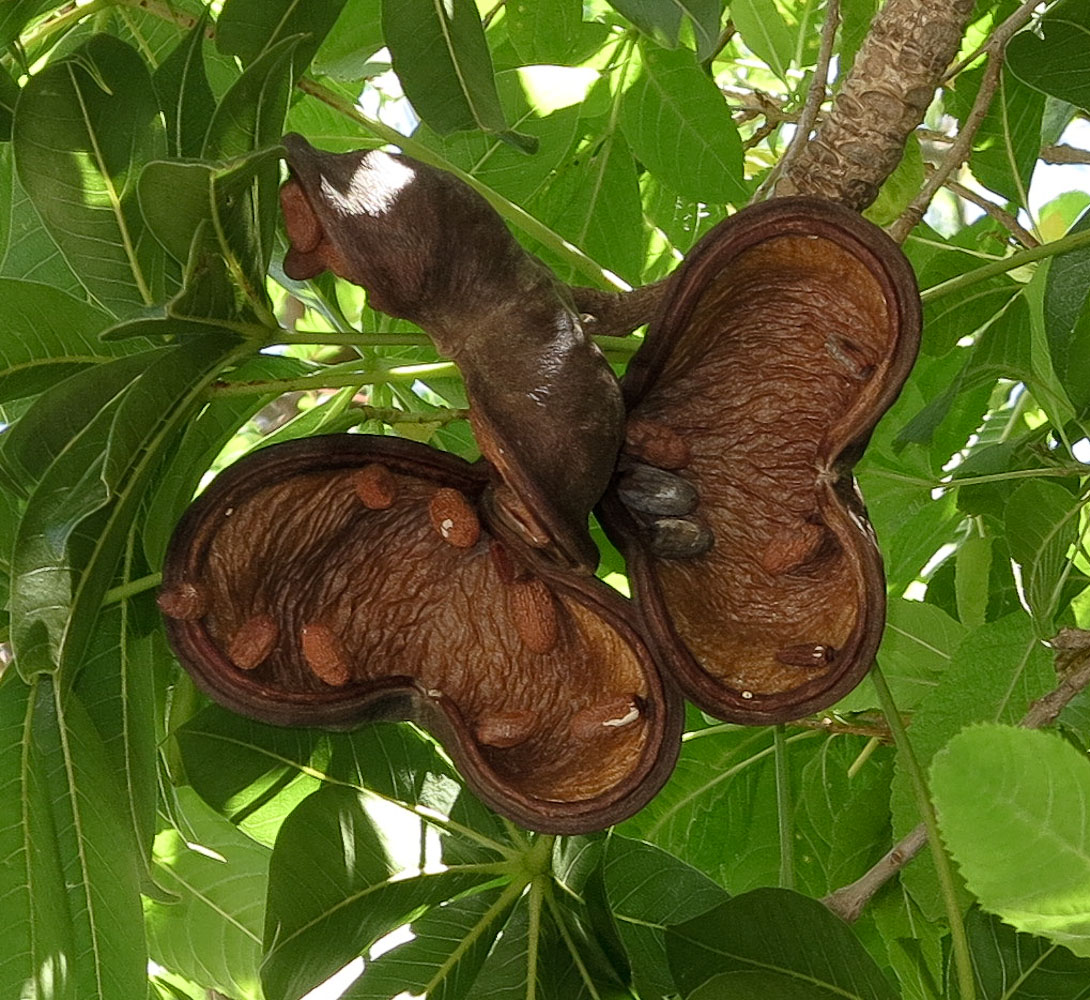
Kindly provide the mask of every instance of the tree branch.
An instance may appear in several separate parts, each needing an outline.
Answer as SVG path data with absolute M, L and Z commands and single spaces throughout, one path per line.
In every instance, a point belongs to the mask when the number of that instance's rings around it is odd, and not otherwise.
M 973 0 L 888 0 L 879 11 L 831 111 L 812 140 L 777 185 L 777 194 L 807 193 L 843 203 L 860 211 L 874 201 L 880 186 L 900 162 L 907 136 L 920 124 L 941 78 L 956 52 L 973 7 Z
M 947 180 L 944 186 L 959 197 L 977 206 L 1002 226 L 1020 243 L 1027 248 L 1037 247 L 1041 243 L 1029 231 L 1019 224 L 1015 216 L 971 189 L 953 180 Z

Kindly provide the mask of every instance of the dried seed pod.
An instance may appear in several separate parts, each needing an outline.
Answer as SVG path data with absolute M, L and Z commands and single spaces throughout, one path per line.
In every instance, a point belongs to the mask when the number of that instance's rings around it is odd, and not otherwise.
M 699 499 L 696 489 L 682 477 L 650 465 L 638 463 L 619 476 L 616 485 L 616 492 L 621 501 L 631 510 L 655 516 L 681 517 L 694 511 Z
M 556 647 L 559 634 L 559 625 L 555 602 L 551 593 L 543 581 L 536 577 L 510 583 L 506 593 L 508 614 L 515 628 L 527 649 L 535 653 L 549 653 Z
M 371 306 L 418 324 L 462 370 L 470 403 L 470 420 L 482 453 L 501 481 L 512 489 L 547 535 L 539 560 L 590 574 L 599 556 L 588 530 L 588 515 L 608 484 L 622 440 L 624 409 L 616 379 L 604 356 L 585 333 L 566 286 L 517 243 L 498 214 L 479 194 L 456 177 L 406 156 L 378 150 L 336 154 L 316 150 L 298 134 L 283 137 L 291 176 L 280 192 L 291 247 L 283 263 L 287 274 L 301 280 L 328 270 L 367 289 Z
M 684 469 L 691 461 L 692 457 L 690 446 L 681 437 L 664 422 L 630 417 L 625 424 L 624 452 L 635 458 L 661 469 L 670 470 Z
M 208 596 L 206 590 L 201 586 L 188 581 L 180 581 L 172 585 L 164 587 L 157 596 L 157 603 L 161 611 L 170 618 L 181 620 L 195 620 L 204 616 L 208 608 Z
M 622 381 L 631 424 L 666 423 L 692 450 L 684 476 L 699 492 L 699 512 L 715 543 L 701 558 L 678 558 L 685 546 L 663 543 L 680 526 L 659 521 L 651 533 L 612 490 L 601 504 L 600 520 L 626 556 L 634 597 L 642 606 L 650 640 L 687 695 L 707 712 L 731 721 L 764 724 L 794 719 L 828 706 L 856 685 L 873 661 L 883 627 L 885 587 L 880 557 L 852 482 L 851 469 L 877 420 L 895 399 L 916 357 L 921 312 L 914 276 L 901 251 L 878 229 L 842 206 L 804 198 L 784 198 L 747 208 L 716 227 L 697 245 L 671 281 L 670 293 Z M 821 643 L 799 644 L 797 636 L 820 636 Z
M 388 468 L 380 463 L 372 463 L 353 475 L 353 482 L 356 494 L 365 507 L 373 510 L 388 509 L 396 499 L 397 487 L 396 480 Z
M 444 487 L 434 493 L 429 504 L 429 517 L 434 528 L 445 541 L 456 548 L 471 548 L 476 544 L 480 536 L 481 526 L 476 512 L 462 493 L 454 489 Z
M 226 649 L 228 659 L 241 670 L 253 670 L 262 664 L 271 653 L 279 638 L 280 631 L 275 621 L 267 614 L 260 614 L 247 619 L 233 635 Z
M 435 496 L 446 490 L 476 517 L 490 482 L 487 468 L 400 438 L 333 435 L 275 445 L 252 454 L 219 475 L 187 512 L 175 532 L 164 568 L 164 593 L 200 579 L 209 613 L 201 619 L 165 618 L 170 643 L 199 686 L 229 708 L 271 723 L 345 728 L 379 717 L 412 718 L 440 738 L 472 789 L 492 807 L 529 828 L 567 834 L 601 829 L 634 813 L 657 791 L 671 771 L 680 743 L 682 707 L 672 688 L 665 685 L 622 597 L 593 577 L 528 569 L 528 552 L 513 535 L 496 536 L 486 519 L 478 522 L 479 544 L 459 549 L 431 526 Z M 591 755 L 569 731 L 571 706 L 638 699 L 642 711 Z M 360 504 L 356 473 L 377 463 L 397 481 L 397 503 L 377 511 Z

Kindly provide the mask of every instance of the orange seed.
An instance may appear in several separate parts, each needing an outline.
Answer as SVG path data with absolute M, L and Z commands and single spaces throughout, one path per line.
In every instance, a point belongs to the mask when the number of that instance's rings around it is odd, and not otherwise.
M 265 661 L 275 647 L 279 637 L 279 628 L 270 616 L 261 614 L 247 619 L 233 635 L 227 647 L 227 655 L 230 661 L 241 670 L 253 670 Z
M 375 510 L 386 509 L 393 505 L 397 492 L 397 485 L 393 475 L 387 467 L 379 463 L 371 463 L 360 469 L 352 477 L 355 493 L 366 508 Z
M 507 589 L 507 610 L 510 619 L 526 648 L 532 652 L 542 654 L 550 652 L 558 642 L 559 626 L 555 599 L 546 585 L 538 577 L 531 577 L 524 580 L 516 580 Z
M 305 624 L 301 630 L 301 644 L 303 656 L 308 666 L 315 675 L 326 684 L 337 687 L 343 686 L 352 679 L 351 671 L 347 654 L 340 639 L 329 627 L 319 624 Z
M 444 540 L 449 544 L 458 548 L 470 548 L 476 544 L 480 535 L 480 523 L 476 512 L 462 493 L 452 488 L 441 488 L 432 496 L 429 506 L 429 514 L 432 525 Z

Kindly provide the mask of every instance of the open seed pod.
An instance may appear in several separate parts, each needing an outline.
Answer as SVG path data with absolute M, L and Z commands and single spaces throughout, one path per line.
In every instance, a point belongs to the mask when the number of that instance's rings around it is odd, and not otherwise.
M 534 830 L 569 833 L 601 829 L 637 811 L 663 784 L 677 758 L 682 718 L 680 698 L 662 682 L 646 646 L 629 623 L 630 605 L 592 576 L 540 576 L 524 568 L 516 537 L 501 543 L 483 520 L 480 501 L 488 480 L 482 464 L 470 465 L 456 457 L 401 438 L 335 435 L 280 444 L 257 452 L 223 472 L 185 514 L 171 541 L 159 601 L 173 648 L 200 688 L 231 710 L 275 724 L 346 728 L 374 718 L 414 719 L 440 739 L 475 792 L 499 812 Z
M 667 299 L 622 382 L 629 413 L 625 450 L 616 479 L 601 508 L 602 522 L 627 557 L 634 597 L 642 609 L 649 641 L 689 697 L 707 712 L 730 721 L 760 724 L 790 720 L 826 707 L 854 687 L 870 667 L 884 626 L 885 584 L 881 559 L 850 471 L 875 424 L 896 397 L 913 363 L 919 340 L 920 308 L 913 272 L 899 249 L 880 230 L 843 207 L 807 198 L 769 201 L 740 212 L 708 233 L 673 278 Z
M 597 566 L 598 552 L 587 530 L 588 515 L 609 482 L 620 444 L 624 412 L 619 386 L 605 358 L 584 332 L 566 289 L 547 268 L 524 251 L 489 204 L 459 178 L 406 156 L 377 150 L 335 154 L 314 149 L 301 135 L 283 137 L 291 176 L 281 190 L 281 203 L 291 246 L 283 264 L 287 275 L 302 280 L 328 270 L 366 289 L 373 307 L 418 324 L 462 371 L 471 405 L 470 419 L 480 448 L 500 480 L 484 502 L 549 562 L 589 574 Z

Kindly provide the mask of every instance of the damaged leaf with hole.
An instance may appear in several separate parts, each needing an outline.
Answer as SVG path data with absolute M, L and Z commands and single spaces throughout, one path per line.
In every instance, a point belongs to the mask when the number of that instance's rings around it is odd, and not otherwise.
M 474 791 L 499 812 L 534 830 L 567 833 L 601 829 L 635 812 L 662 786 L 677 757 L 682 719 L 680 700 L 660 677 L 623 598 L 592 577 L 531 568 L 518 535 L 491 521 L 482 500 L 489 484 L 487 468 L 403 439 L 340 434 L 286 443 L 258 451 L 223 472 L 185 514 L 172 539 L 159 600 L 173 647 L 199 686 L 227 708 L 275 724 L 344 728 L 375 718 L 413 719 L 441 739 Z
M 481 452 L 493 467 L 495 480 L 482 502 L 546 560 L 588 574 L 594 571 L 599 555 L 587 529 L 588 514 L 609 482 L 620 444 L 624 415 L 619 386 L 606 360 L 583 329 L 567 287 L 519 245 L 490 204 L 457 177 L 406 156 L 378 150 L 338 154 L 320 151 L 295 134 L 283 137 L 291 176 L 280 192 L 290 247 L 283 266 L 288 275 L 301 281 L 327 270 L 366 289 L 373 308 L 416 323 L 431 337 L 440 353 L 458 363 L 471 404 L 470 419 Z
M 876 422 L 895 399 L 914 361 L 919 341 L 919 298 L 912 270 L 897 246 L 858 214 L 828 202 L 790 197 L 740 211 L 706 236 L 674 275 L 665 301 L 622 382 L 629 417 L 620 471 L 601 507 L 603 525 L 624 552 L 649 641 L 686 694 L 705 711 L 730 721 L 755 724 L 787 721 L 827 707 L 855 686 L 872 664 L 884 626 L 885 582 L 881 559 L 851 472 Z M 697 500 L 685 513 L 662 502 L 685 494 L 669 477 L 683 481 Z

